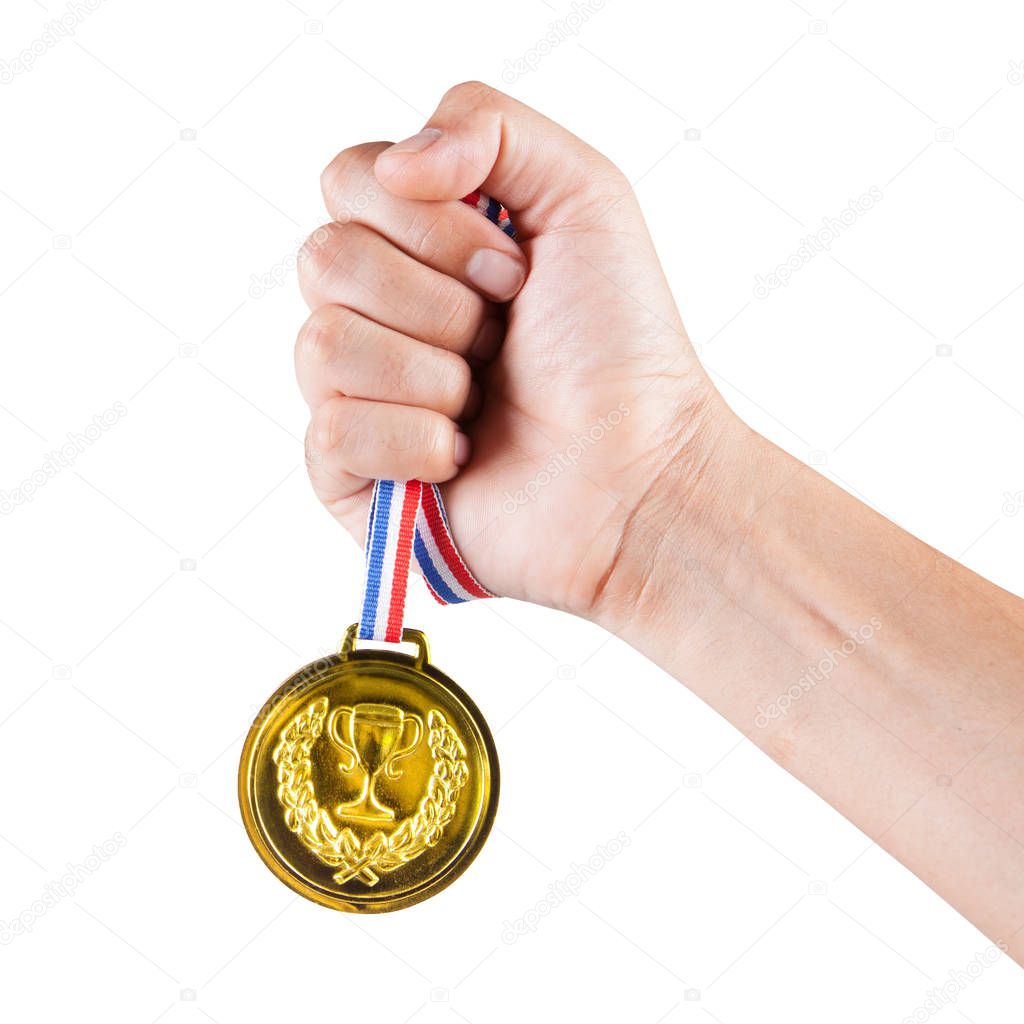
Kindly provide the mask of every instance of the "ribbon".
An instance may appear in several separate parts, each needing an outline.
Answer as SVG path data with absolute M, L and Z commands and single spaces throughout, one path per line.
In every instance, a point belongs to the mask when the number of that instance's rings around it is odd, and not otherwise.
M 414 558 L 432 596 L 442 605 L 495 596 L 476 580 L 459 554 L 453 539 L 438 485 L 415 480 L 405 481 L 379 480 L 374 483 L 368 523 L 365 552 L 366 576 L 358 635 L 360 639 L 400 642 L 410 565 Z M 495 200 L 476 190 L 461 200 L 482 213 L 510 237 L 516 237 L 507 210 Z

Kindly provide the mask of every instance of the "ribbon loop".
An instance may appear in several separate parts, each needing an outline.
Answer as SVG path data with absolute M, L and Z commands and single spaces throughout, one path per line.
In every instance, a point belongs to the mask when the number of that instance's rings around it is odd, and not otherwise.
M 433 597 L 442 605 L 495 596 L 475 579 L 456 548 L 438 486 L 415 480 L 405 481 L 377 480 L 374 485 L 370 509 L 365 549 L 366 577 L 358 634 L 360 639 L 401 642 L 409 570 L 413 557 Z M 462 200 L 477 209 L 509 236 L 515 236 L 508 212 L 501 204 L 477 191 Z

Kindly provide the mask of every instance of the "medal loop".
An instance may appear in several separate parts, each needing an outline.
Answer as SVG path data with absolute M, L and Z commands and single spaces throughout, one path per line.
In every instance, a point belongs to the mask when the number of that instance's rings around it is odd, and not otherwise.
M 430 661 L 430 648 L 426 635 L 421 630 L 408 627 L 404 627 L 399 643 L 414 645 L 418 648 L 413 658 L 415 667 L 422 671 Z M 362 638 L 358 636 L 359 626 L 357 622 L 348 627 L 339 647 L 338 652 L 342 659 L 346 659 L 356 650 L 355 641 Z

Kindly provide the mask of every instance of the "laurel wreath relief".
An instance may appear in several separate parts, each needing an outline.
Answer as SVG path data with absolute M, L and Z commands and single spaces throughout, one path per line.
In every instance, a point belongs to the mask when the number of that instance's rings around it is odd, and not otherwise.
M 435 765 L 417 810 L 391 831 L 376 830 L 362 840 L 347 826 L 339 828 L 328 811 L 318 805 L 312 780 L 311 748 L 322 732 L 329 705 L 327 697 L 321 697 L 308 704 L 287 723 L 271 757 L 277 766 L 278 798 L 283 807 L 285 824 L 315 856 L 330 867 L 338 868 L 332 878 L 340 885 L 357 876 L 369 886 L 376 885 L 382 872 L 390 872 L 414 859 L 438 842 L 455 813 L 459 794 L 469 775 L 464 746 L 439 709 L 429 711 L 427 741 Z

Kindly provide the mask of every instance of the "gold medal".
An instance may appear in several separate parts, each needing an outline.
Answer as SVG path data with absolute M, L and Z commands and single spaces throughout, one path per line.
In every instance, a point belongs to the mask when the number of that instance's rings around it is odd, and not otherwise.
M 443 605 L 495 596 L 475 579 L 456 549 L 438 486 L 416 480 L 374 482 L 366 540 L 366 569 L 360 622 L 348 629 L 338 655 L 308 665 L 291 676 L 266 703 L 248 732 L 239 767 L 239 798 L 244 827 L 261 858 L 280 880 L 307 899 L 337 910 L 375 913 L 407 907 L 436 894 L 465 871 L 487 838 L 496 812 L 499 774 L 495 745 L 484 719 L 467 694 L 430 663 L 426 638 L 419 630 L 402 629 L 408 574 L 413 557 L 433 596 Z M 476 191 L 464 199 L 514 238 L 507 210 Z M 354 647 L 357 638 L 416 644 L 417 655 Z
M 491 734 L 478 708 L 454 682 L 429 663 L 428 641 L 419 630 L 405 629 L 401 639 L 418 647 L 415 657 L 391 650 L 355 649 L 356 625 L 348 629 L 339 654 L 311 663 L 291 676 L 268 701 L 254 721 L 244 745 L 239 772 L 239 797 L 244 826 L 259 855 L 279 879 L 298 893 L 322 905 L 343 911 L 376 913 L 398 909 L 426 899 L 447 886 L 468 867 L 487 837 L 495 815 L 499 780 L 498 760 Z

